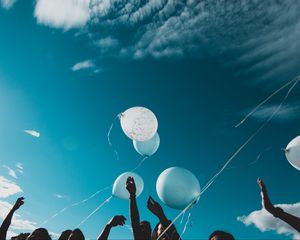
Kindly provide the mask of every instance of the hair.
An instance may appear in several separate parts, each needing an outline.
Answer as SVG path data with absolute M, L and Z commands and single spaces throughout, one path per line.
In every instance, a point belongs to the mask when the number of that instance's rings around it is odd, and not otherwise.
M 59 240 L 68 240 L 68 239 L 72 232 L 72 230 L 67 230 L 63 231 L 58 239 Z
M 152 232 L 150 223 L 147 221 L 141 221 L 140 224 L 141 231 L 144 236 L 145 240 L 151 240 L 151 232 Z
M 209 240 L 234 240 L 234 239 L 233 235 L 227 232 L 219 230 L 216 230 L 218 231 L 214 231 L 209 237 Z
M 11 240 L 26 240 L 26 238 L 31 234 L 29 233 L 21 233 L 17 236 L 11 237 Z
M 85 240 L 85 238 L 81 230 L 77 228 L 76 229 L 75 228 L 69 236 L 68 240 Z
M 47 230 L 48 229 L 43 228 L 39 228 L 37 229 L 36 229 L 25 239 L 30 240 L 51 240 L 51 238 Z

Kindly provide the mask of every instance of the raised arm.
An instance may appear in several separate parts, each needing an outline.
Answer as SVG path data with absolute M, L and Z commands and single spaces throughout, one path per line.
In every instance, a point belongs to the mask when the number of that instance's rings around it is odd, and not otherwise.
M 136 200 L 136 186 L 133 177 L 128 177 L 126 184 L 126 188 L 130 195 L 130 214 L 131 222 L 134 238 L 136 240 L 138 240 L 142 238 L 141 234 L 140 223 L 140 218 Z
M 15 211 L 19 209 L 19 207 L 23 205 L 24 203 L 24 199 L 25 198 L 22 197 L 18 198 L 13 207 L 8 214 L 4 220 L 0 228 L 0 240 L 6 240 L 6 237 L 9 226 L 10 226 L 13 215 L 15 212 Z
M 258 185 L 260 186 L 262 199 L 262 206 L 270 213 L 275 217 L 280 219 L 288 224 L 300 233 L 300 218 L 285 212 L 284 210 L 278 207 L 274 207 L 274 206 L 271 202 L 267 193 L 267 190 L 265 185 L 261 179 L 258 179 Z
M 156 216 L 157 216 L 159 221 L 163 228 L 164 229 L 168 228 L 171 223 L 171 221 L 167 219 L 167 218 L 162 208 L 158 202 L 154 201 L 154 199 L 150 196 L 148 200 L 147 205 L 148 209 Z M 166 233 L 166 235 L 168 240 L 179 240 L 180 238 L 180 236 L 177 231 L 174 225 L 172 225 L 168 230 Z
M 106 225 L 102 232 L 101 233 L 98 238 L 98 240 L 107 240 L 110 233 L 111 228 L 118 226 L 123 226 L 125 224 L 126 218 L 124 216 L 120 215 L 116 216 L 114 216 Z

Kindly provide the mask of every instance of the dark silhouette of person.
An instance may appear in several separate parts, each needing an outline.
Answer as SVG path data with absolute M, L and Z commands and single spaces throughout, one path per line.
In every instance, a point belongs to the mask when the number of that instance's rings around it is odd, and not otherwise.
M 286 212 L 282 209 L 279 207 L 275 207 L 271 202 L 268 195 L 266 187 L 262 180 L 259 178 L 257 181 L 259 186 L 261 190 L 262 204 L 263 207 L 276 218 L 278 218 L 288 224 L 300 233 L 300 218 Z
M 121 215 L 116 215 L 118 216 L 115 216 L 108 222 L 103 230 L 100 234 L 98 238 L 98 240 L 107 240 L 111 230 L 111 228 L 118 226 L 123 226 L 125 223 L 126 219 L 125 217 Z
M 73 230 L 68 239 L 69 240 L 85 240 L 85 238 L 81 230 L 77 228 Z
M 160 204 L 157 202 L 150 196 L 148 199 L 147 204 L 148 209 L 157 217 L 159 222 L 154 229 L 152 233 L 151 240 L 155 240 L 159 238 L 162 240 L 179 240 L 181 239 L 174 225 L 170 225 L 171 221 L 167 218 Z M 168 227 L 168 230 L 163 234 L 165 235 L 161 236 L 165 229 L 167 229 Z
M 59 240 L 68 240 L 68 239 L 72 232 L 72 230 L 67 230 L 63 231 L 58 239 Z
M 4 220 L 0 228 L 0 240 L 6 240 L 7 233 L 8 229 L 11 224 L 12 218 L 14 214 L 24 203 L 24 197 L 21 197 L 17 199 L 14 205 Z
M 21 233 L 17 236 L 11 237 L 11 240 L 26 240 L 27 238 L 30 234 L 31 233 Z
M 147 240 L 151 240 L 151 226 L 149 222 L 147 221 L 140 221 L 140 217 L 137 205 L 136 198 L 136 187 L 135 182 L 133 177 L 128 177 L 126 183 L 126 188 L 129 193 L 130 197 L 130 215 L 132 228 L 134 240 L 142 240 L 140 239 Z
M 180 237 L 174 225 L 168 226 L 172 223 L 167 218 L 160 204 L 153 200 L 154 199 L 150 196 L 147 202 L 147 206 L 150 211 L 158 218 L 159 222 L 156 226 L 153 232 L 151 234 L 151 226 L 148 221 L 144 221 L 140 222 L 140 218 L 138 209 L 136 201 L 136 186 L 133 177 L 128 177 L 126 184 L 126 188 L 130 195 L 130 214 L 132 225 L 133 232 L 135 240 L 139 239 L 150 240 L 148 239 L 156 240 L 159 236 L 161 240 L 179 240 Z M 162 236 L 160 236 L 163 232 L 163 230 L 169 227 L 168 231 Z
M 209 237 L 209 240 L 234 240 L 234 239 L 233 235 L 227 232 L 219 230 L 216 230 L 218 231 L 214 231 Z
M 42 228 L 37 228 L 39 229 L 35 229 L 26 239 L 27 240 L 51 240 L 51 238 L 47 230 L 48 229 Z

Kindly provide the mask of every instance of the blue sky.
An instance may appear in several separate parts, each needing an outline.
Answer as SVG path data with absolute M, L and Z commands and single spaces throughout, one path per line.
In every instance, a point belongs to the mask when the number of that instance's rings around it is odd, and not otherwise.
M 62 208 L 87 197 L 96 191 L 112 183 L 119 174 L 134 167 L 141 159 L 116 122 L 110 138 L 121 156 L 118 162 L 107 142 L 107 132 L 116 115 L 130 107 L 139 105 L 150 108 L 158 117 L 161 145 L 157 153 L 145 162 L 138 172 L 144 179 L 145 189 L 138 201 L 142 219 L 150 220 L 153 227 L 156 222 L 145 206 L 149 194 L 158 199 L 155 189 L 156 179 L 163 170 L 172 166 L 180 166 L 191 170 L 198 178 L 202 186 L 215 174 L 236 150 L 272 113 L 284 96 L 285 92 L 280 93 L 258 111 L 243 125 L 238 128 L 234 127 L 252 108 L 283 84 L 299 74 L 299 33 L 300 23 L 298 15 L 300 4 L 290 1 L 281 2 L 265 1 L 200 1 L 134 1 L 130 4 L 123 0 L 67 0 L 62 3 L 58 0 L 17 1 L 2 0 L 0 11 L 0 159 L 1 163 L 0 188 L 0 201 L 2 208 L 8 209 L 17 196 L 25 195 L 26 202 L 15 222 L 13 232 L 29 231 Z M 297 184 L 300 173 L 289 164 L 281 150 L 293 138 L 299 135 L 299 87 L 296 87 L 284 105 L 268 126 L 240 153 L 206 193 L 194 209 L 192 217 L 193 224 L 185 234 L 185 239 L 206 239 L 213 230 L 222 229 L 232 232 L 238 239 L 291 239 L 294 233 L 282 224 L 283 234 L 278 234 L 273 230 L 260 232 L 272 228 L 275 220 L 269 219 L 262 223 L 262 227 L 247 226 L 241 221 L 258 224 L 249 214 L 261 208 L 259 190 L 255 182 L 258 176 L 265 180 L 274 203 L 285 204 L 296 214 L 300 214 Z M 65 229 L 75 228 L 78 223 L 111 194 L 109 189 L 83 205 L 72 208 L 45 225 L 51 232 L 58 233 Z M 87 237 L 94 239 L 113 215 L 122 214 L 128 218 L 128 202 L 114 199 L 81 227 Z M 111 238 L 131 238 L 131 232 L 125 228 L 113 229 Z M 41 134 L 39 139 L 24 133 L 25 129 L 37 130 Z M 165 207 L 167 214 L 171 219 L 179 212 Z

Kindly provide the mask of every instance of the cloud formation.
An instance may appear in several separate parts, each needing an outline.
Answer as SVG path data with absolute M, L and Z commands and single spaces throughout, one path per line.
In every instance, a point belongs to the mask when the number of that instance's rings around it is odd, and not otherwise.
M 87 69 L 95 68 L 95 65 L 92 60 L 84 60 L 86 61 L 79 62 L 72 66 L 72 71 L 86 70 Z
M 34 130 L 24 130 L 24 132 L 34 137 L 39 138 L 40 137 L 40 133 Z
M 3 8 L 8 10 L 9 9 L 15 4 L 16 0 L 1 0 L 1 5 Z
M 17 179 L 17 176 L 15 171 L 9 167 L 5 165 L 2 166 L 8 170 L 8 174 L 12 177 L 16 179 Z
M 278 234 L 288 236 L 292 236 L 293 239 L 300 239 L 300 234 L 290 226 L 279 219 L 274 217 L 264 209 L 260 209 L 262 210 L 253 211 L 248 215 L 240 216 L 236 219 L 247 226 L 249 226 L 253 225 L 257 228 L 262 232 L 270 231 L 274 231 Z M 297 203 L 293 204 L 279 204 L 275 206 L 283 209 L 287 212 L 297 216 L 300 216 L 300 203 Z
M 61 28 L 67 30 L 73 28 L 77 28 L 81 27 L 85 25 L 89 18 L 89 0 L 37 0 L 36 3 L 34 13 L 38 23 L 41 24 L 56 28 Z
M 5 178 L 4 176 L 0 176 L 0 198 L 5 198 L 13 195 L 19 193 L 23 192 L 23 191 L 15 182 L 11 181 L 10 180 Z

